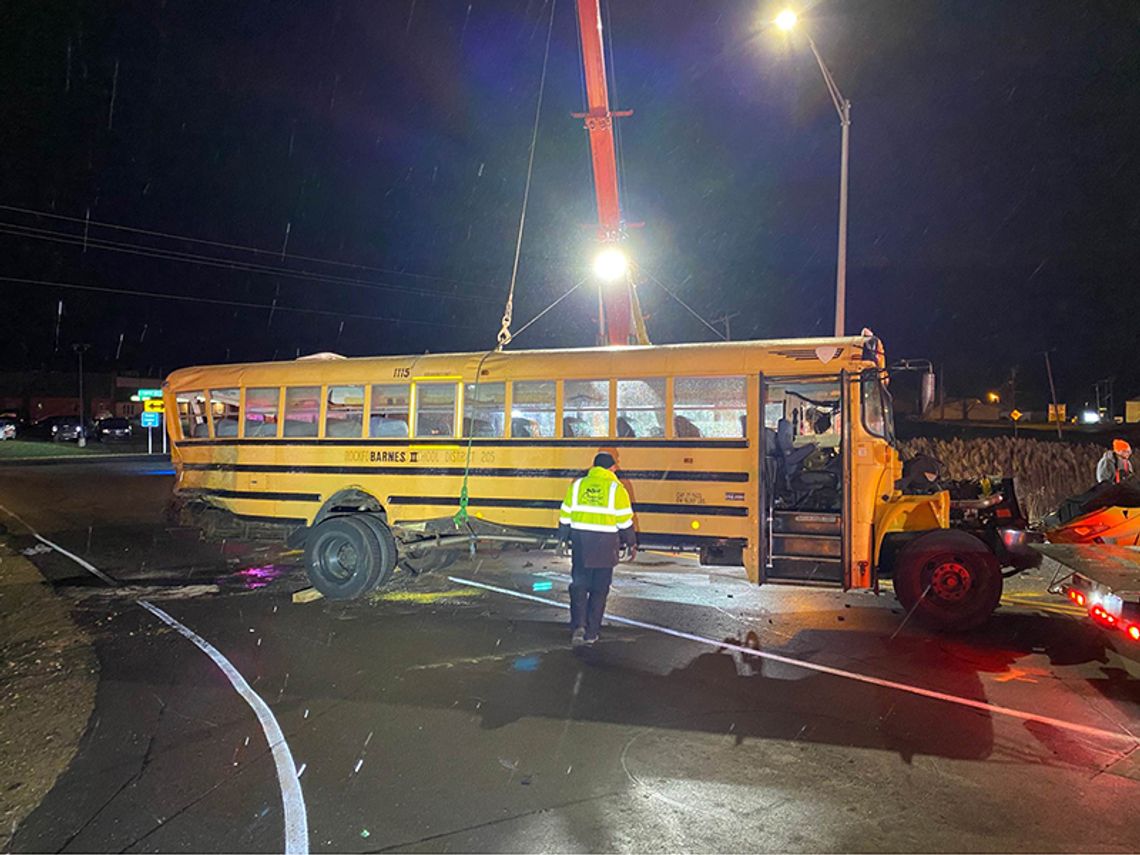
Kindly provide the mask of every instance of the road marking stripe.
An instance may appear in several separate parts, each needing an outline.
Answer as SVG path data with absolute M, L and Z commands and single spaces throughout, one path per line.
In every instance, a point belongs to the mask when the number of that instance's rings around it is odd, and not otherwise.
M 34 537 L 38 540 L 66 557 L 71 559 L 82 567 L 90 572 L 110 586 L 118 586 L 119 583 L 86 561 L 38 534 L 33 532 Z
M 37 540 L 72 560 L 110 586 L 117 586 L 119 583 L 83 559 L 41 536 L 38 532 L 20 516 L 1 504 L 0 510 L 15 519 L 29 531 Z
M 713 639 L 659 625 L 608 614 L 606 620 L 724 649 L 842 678 L 988 712 L 992 714 L 1043 724 L 1092 737 L 1140 744 L 1140 738 L 1126 731 L 1112 731 L 1067 721 L 986 702 L 858 673 Z M 457 584 L 470 586 L 509 596 L 563 609 L 570 608 L 567 604 L 554 600 L 449 575 L 449 580 Z
M 257 717 L 273 755 L 282 797 L 285 831 L 285 854 L 290 855 L 308 855 L 308 837 L 307 812 L 296 766 L 284 735 L 270 708 L 222 653 L 207 641 L 158 607 L 145 600 L 137 600 L 139 605 L 173 628 L 201 649 L 225 675 L 239 695 L 244 699 Z
M 286 855 L 309 855 L 307 812 L 299 780 L 299 775 L 283 733 L 271 710 L 224 655 L 204 639 L 161 609 L 140 598 L 137 604 L 174 629 L 201 649 L 216 664 L 257 717 L 274 758 L 281 793 L 284 814 Z M 119 583 L 88 562 L 41 535 L 17 514 L 0 504 L 0 510 L 17 520 L 39 541 L 72 560 L 112 587 L 117 587 Z

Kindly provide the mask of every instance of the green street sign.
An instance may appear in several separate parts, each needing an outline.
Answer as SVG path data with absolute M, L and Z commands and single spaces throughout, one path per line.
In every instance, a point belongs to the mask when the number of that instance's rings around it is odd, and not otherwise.
M 161 389 L 147 388 L 140 388 L 137 393 L 138 399 L 145 400 L 163 397 Z

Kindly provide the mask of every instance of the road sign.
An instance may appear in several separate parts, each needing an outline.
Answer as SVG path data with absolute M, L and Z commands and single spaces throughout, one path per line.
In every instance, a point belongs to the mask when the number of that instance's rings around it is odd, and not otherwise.
M 161 389 L 147 388 L 141 388 L 137 390 L 137 395 L 140 399 L 145 400 L 162 397 L 162 393 Z
M 146 399 L 143 401 L 144 407 L 144 413 L 151 413 L 156 414 L 164 412 L 164 401 L 160 398 L 158 399 Z
M 157 412 L 150 411 L 141 413 L 141 426 L 145 428 L 155 428 L 160 426 L 161 414 Z
M 1016 422 L 1022 418 L 1023 414 L 1020 410 L 1014 409 L 1009 414 L 1011 419 Z
M 1057 422 L 1065 422 L 1067 417 L 1066 408 L 1066 404 L 1062 403 L 1056 404 L 1050 403 L 1048 406 L 1048 420 L 1050 423 Z

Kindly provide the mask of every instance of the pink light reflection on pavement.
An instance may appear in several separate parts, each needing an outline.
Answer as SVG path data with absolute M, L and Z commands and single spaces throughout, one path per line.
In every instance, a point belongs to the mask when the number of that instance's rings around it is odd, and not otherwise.
M 253 590 L 267 586 L 285 573 L 285 570 L 274 565 L 265 565 L 245 568 L 239 571 L 234 575 L 247 590 Z

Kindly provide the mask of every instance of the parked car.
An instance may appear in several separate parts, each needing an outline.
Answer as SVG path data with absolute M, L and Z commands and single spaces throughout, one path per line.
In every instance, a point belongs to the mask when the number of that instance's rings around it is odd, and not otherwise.
M 18 424 L 18 420 L 14 418 L 4 417 L 0 417 L 0 440 L 16 439 Z
M 110 441 L 129 440 L 132 436 L 132 425 L 126 418 L 114 417 L 108 417 L 96 421 L 94 430 L 95 438 L 101 441 Z
M 33 436 L 58 442 L 73 441 L 78 441 L 82 431 L 88 439 L 94 434 L 89 423 L 85 431 L 79 416 L 61 415 L 55 415 L 41 420 L 33 425 L 31 432 Z

